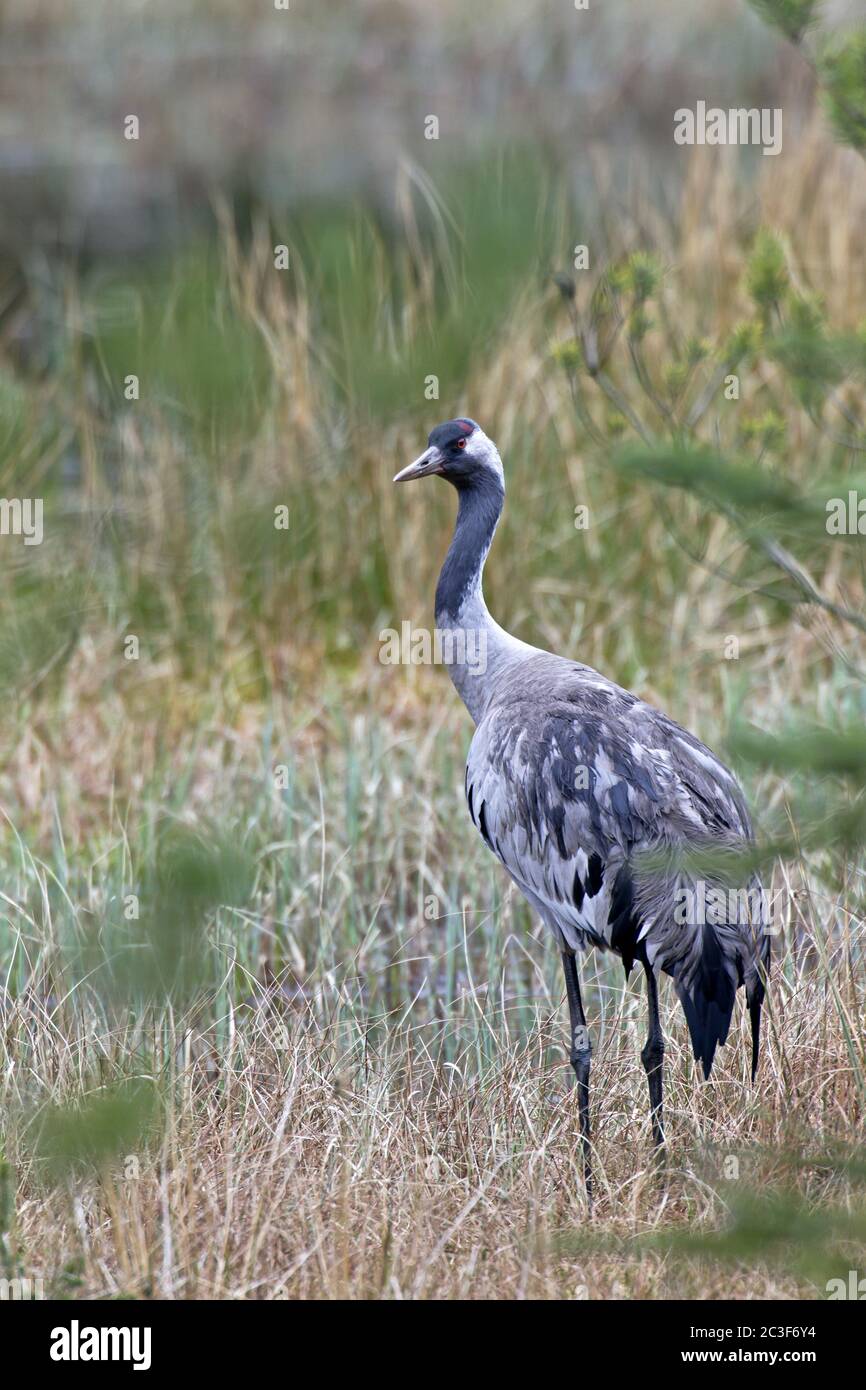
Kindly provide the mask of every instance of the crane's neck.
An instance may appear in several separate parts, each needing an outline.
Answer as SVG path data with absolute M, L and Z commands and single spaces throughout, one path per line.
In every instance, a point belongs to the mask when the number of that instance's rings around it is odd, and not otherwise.
M 485 468 L 458 489 L 459 503 L 455 530 L 437 585 L 435 606 L 436 626 L 440 637 L 443 663 L 447 666 L 453 683 L 476 724 L 483 716 L 493 688 L 501 674 L 535 650 L 507 634 L 492 618 L 486 607 L 482 585 L 483 569 L 504 504 L 504 483 L 493 469 Z
M 483 569 L 504 504 L 504 485 L 492 471 L 485 468 L 480 476 L 458 488 L 459 504 L 454 534 L 437 583 L 435 608 L 437 621 L 442 613 L 457 618 L 468 600 L 480 598 L 483 603 L 482 586 Z

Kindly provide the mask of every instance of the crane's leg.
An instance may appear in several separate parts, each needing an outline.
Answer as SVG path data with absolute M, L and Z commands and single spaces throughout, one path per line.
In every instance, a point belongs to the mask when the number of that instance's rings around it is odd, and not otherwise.
M 657 981 L 651 966 L 645 960 L 644 967 L 646 975 L 649 1016 L 649 1035 L 640 1056 L 647 1075 L 651 1113 L 653 1141 L 657 1149 L 661 1148 L 665 1141 L 662 1121 L 664 1040 L 659 1017 Z
M 562 956 L 565 975 L 570 1018 L 571 1044 L 570 1059 L 577 1078 L 579 1114 L 586 1188 L 588 1199 L 592 1199 L 592 1178 L 589 1110 L 589 1084 L 591 1053 L 591 1045 L 582 1003 L 574 952 L 563 952 Z

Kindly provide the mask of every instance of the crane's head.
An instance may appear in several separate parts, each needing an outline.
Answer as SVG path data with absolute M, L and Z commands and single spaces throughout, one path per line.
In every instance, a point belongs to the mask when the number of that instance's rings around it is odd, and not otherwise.
M 413 462 L 395 476 L 394 482 L 405 482 L 435 474 L 443 477 L 459 490 L 495 479 L 503 487 L 503 468 L 497 448 L 476 422 L 468 418 L 458 418 L 441 424 L 432 430 L 428 439 L 428 448 Z

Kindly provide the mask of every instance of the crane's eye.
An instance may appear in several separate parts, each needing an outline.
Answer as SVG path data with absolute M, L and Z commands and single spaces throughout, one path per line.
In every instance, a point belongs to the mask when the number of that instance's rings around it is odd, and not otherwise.
M 463 438 L 459 438 L 456 442 L 456 447 L 461 450 L 465 450 L 466 446 L 466 440 Z

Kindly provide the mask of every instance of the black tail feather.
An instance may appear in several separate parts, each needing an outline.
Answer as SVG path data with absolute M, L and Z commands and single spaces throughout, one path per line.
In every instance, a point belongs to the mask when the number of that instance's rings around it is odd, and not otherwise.
M 749 1009 L 751 1024 L 752 1048 L 752 1060 L 751 1079 L 754 1084 L 759 1058 L 761 1013 L 764 996 L 764 986 L 759 982 L 749 1000 Z
M 736 987 L 726 967 L 717 938 L 709 925 L 704 925 L 701 960 L 697 973 L 689 990 L 677 980 L 676 987 L 687 1020 L 695 1057 L 702 1065 L 704 1078 L 709 1079 L 716 1049 L 726 1041 L 733 1011 Z

